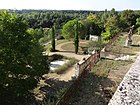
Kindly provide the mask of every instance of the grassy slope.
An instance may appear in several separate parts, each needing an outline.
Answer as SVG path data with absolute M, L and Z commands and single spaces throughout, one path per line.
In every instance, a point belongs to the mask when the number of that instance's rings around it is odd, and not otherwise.
M 111 97 L 115 91 L 117 87 L 117 85 L 121 82 L 119 81 L 112 81 L 111 79 L 107 78 L 109 74 L 110 71 L 116 71 L 121 69 L 119 68 L 125 68 L 125 66 L 126 66 L 132 63 L 132 62 L 119 61 L 105 60 L 102 59 L 102 60 L 98 62 L 92 70 L 91 72 L 86 75 L 85 76 L 81 81 L 80 87 L 78 91 L 76 92 L 74 96 L 72 96 L 72 97 L 68 103 L 70 104 L 68 105 L 107 105 L 108 102 Z
M 126 47 L 125 44 L 127 38 L 127 34 L 123 34 L 123 35 L 119 37 L 117 41 L 114 43 L 113 44 L 113 45 L 107 48 L 107 51 L 111 52 L 122 53 L 131 54 L 129 55 L 136 54 L 139 50 L 140 52 L 140 45 L 139 47 L 140 43 L 140 35 L 138 35 L 134 34 L 132 38 L 133 44 L 132 46 Z

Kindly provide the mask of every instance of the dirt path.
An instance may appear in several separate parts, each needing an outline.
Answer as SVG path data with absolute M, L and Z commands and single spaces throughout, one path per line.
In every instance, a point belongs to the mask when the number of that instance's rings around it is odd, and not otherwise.
M 74 76 L 75 72 L 75 71 L 74 67 L 70 67 L 67 71 L 62 74 L 50 73 L 46 75 L 48 78 L 56 79 L 60 81 L 68 81 L 72 80 L 72 76 Z

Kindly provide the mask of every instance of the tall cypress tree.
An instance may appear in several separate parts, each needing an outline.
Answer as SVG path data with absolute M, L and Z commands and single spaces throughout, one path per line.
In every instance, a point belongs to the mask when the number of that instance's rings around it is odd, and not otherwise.
M 78 21 L 76 21 L 75 34 L 74 40 L 75 50 L 76 55 L 78 53 L 79 41 L 78 28 Z
M 51 41 L 52 47 L 52 51 L 55 51 L 55 30 L 53 25 L 51 32 Z

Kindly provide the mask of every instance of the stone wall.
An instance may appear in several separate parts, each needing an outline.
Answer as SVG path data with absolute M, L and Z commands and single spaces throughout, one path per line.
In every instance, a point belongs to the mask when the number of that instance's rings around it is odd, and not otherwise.
M 139 55 L 136 60 L 133 64 L 128 72 L 124 77 L 122 81 L 118 87 L 115 93 L 110 101 L 108 105 L 140 105 L 140 55 Z

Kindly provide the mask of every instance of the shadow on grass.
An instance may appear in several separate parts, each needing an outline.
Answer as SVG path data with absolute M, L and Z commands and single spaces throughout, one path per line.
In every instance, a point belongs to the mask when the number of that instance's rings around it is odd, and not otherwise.
M 113 87 L 117 84 L 113 81 L 112 81 L 109 79 L 105 77 L 100 77 L 92 73 L 88 73 L 88 74 L 84 76 L 80 83 L 81 83 L 79 88 L 78 91 L 73 94 L 68 102 L 68 105 L 108 105 L 109 100 L 110 100 L 113 95 L 114 92 L 110 89 L 109 88 L 109 87 Z
M 138 45 L 130 45 L 133 47 L 140 47 L 139 43 Z
M 44 96 L 43 101 L 36 100 L 35 96 L 33 95 L 35 94 L 30 94 L 26 95 L 23 97 L 18 97 L 13 95 L 12 92 L 8 92 L 8 91 L 3 94 L 5 95 L 1 95 L 1 92 L 0 95 L 0 105 L 55 105 L 57 101 L 58 101 L 69 86 L 71 85 L 72 81 L 67 81 L 69 82 L 63 81 L 62 81 L 54 79 L 46 79 L 45 82 L 47 84 L 43 85 L 39 88 L 40 92 L 39 94 L 37 92 L 38 96 L 40 94 L 43 94 Z
M 62 52 L 69 53 L 74 53 L 74 51 L 66 50 L 58 50 L 58 52 Z
M 24 96 L 20 97 L 22 96 L 18 97 L 13 94 L 11 93 L 13 92 L 8 92 L 8 91 L 3 94 L 5 95 L 1 95 L 0 93 L 0 105 L 38 105 L 38 103 L 33 95 L 34 94 L 29 94 L 23 97 Z
M 48 103 L 48 102 L 52 104 L 50 105 L 55 105 L 56 103 L 62 96 L 67 89 L 72 83 L 72 81 L 67 81 L 69 82 L 63 81 L 62 81 L 55 79 L 49 78 L 51 79 L 46 79 L 45 82 L 47 84 L 41 87 L 40 88 L 39 90 L 45 94 L 45 95 L 44 99 L 42 103 Z M 45 105 L 49 105 L 47 104 L 42 104 Z

